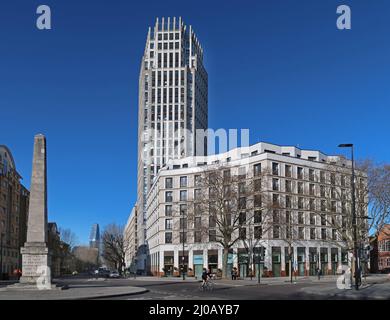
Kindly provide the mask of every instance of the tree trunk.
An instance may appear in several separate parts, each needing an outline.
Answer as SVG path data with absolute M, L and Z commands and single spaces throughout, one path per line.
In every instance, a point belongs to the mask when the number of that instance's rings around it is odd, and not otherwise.
M 223 250 L 223 258 L 222 273 L 222 277 L 226 279 L 228 278 L 227 270 L 228 260 L 229 247 L 224 247 Z

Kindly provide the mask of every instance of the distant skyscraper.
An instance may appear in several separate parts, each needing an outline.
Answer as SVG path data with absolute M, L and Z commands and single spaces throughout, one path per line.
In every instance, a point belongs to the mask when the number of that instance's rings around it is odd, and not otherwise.
M 89 244 L 91 248 L 95 248 L 100 249 L 100 235 L 99 224 L 93 224 L 92 226 L 90 235 L 89 240 Z
M 196 129 L 206 130 L 208 125 L 208 76 L 203 64 L 203 50 L 191 27 L 185 26 L 181 19 L 162 18 L 161 20 L 157 19 L 153 30 L 149 28 L 143 57 L 141 65 L 139 81 L 138 162 L 138 178 L 137 201 L 138 217 L 137 217 L 139 253 L 139 267 L 144 270 L 146 266 L 146 233 L 145 229 L 146 217 L 146 196 L 159 170 L 171 159 L 179 159 L 197 154 L 202 156 L 206 151 L 207 142 L 206 138 L 201 152 L 196 150 Z

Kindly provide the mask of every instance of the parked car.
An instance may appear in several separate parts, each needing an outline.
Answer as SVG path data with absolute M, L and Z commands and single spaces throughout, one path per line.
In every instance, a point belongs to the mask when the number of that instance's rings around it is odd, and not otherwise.
M 119 278 L 120 276 L 118 272 L 116 271 L 112 271 L 109 275 L 110 278 Z
M 104 268 L 100 268 L 96 270 L 95 271 L 95 276 L 100 277 L 104 277 L 106 278 L 110 276 L 110 271 Z

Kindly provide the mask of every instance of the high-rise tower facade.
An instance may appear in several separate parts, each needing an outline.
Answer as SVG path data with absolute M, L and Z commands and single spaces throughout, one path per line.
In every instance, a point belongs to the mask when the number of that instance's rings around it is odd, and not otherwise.
M 146 269 L 146 260 L 147 250 L 145 225 L 146 221 L 146 196 L 159 170 L 171 159 L 178 159 L 207 152 L 207 143 L 205 138 L 203 147 L 197 150 L 196 135 L 197 130 L 206 130 L 208 125 L 208 76 L 203 64 L 203 50 L 191 26 L 185 26 L 181 18 L 163 18 L 157 19 L 153 29 L 149 28 L 140 70 L 139 85 L 138 143 L 138 187 L 137 191 L 138 225 L 139 261 L 141 268 Z

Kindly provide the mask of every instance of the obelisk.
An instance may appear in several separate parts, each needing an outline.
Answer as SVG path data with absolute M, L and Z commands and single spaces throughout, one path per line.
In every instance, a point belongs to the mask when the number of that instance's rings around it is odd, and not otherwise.
M 27 241 L 21 249 L 22 259 L 22 276 L 20 279 L 20 284 L 34 286 L 38 289 L 51 289 L 50 258 L 47 245 L 48 237 L 47 221 L 48 217 L 47 208 L 47 178 L 46 155 L 46 139 L 44 135 L 39 134 L 34 137 L 34 145 L 32 171 L 29 205 L 27 231 Z

